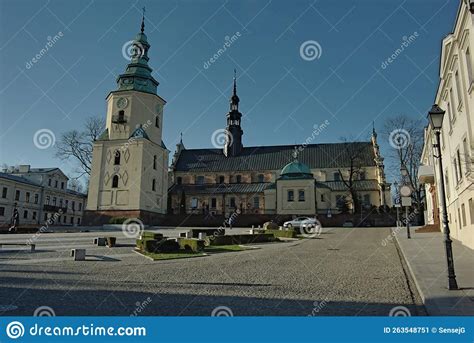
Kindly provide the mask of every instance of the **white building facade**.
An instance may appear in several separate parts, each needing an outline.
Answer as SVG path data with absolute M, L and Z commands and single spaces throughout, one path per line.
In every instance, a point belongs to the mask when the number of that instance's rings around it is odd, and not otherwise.
M 21 165 L 17 168 L 11 168 L 0 173 L 0 228 L 10 227 L 15 209 L 18 211 L 18 217 L 19 227 L 28 226 L 40 225 L 44 223 L 48 220 L 54 225 L 75 226 L 81 225 L 86 202 L 86 195 L 68 188 L 68 177 L 58 168 L 32 168 L 28 165 Z
M 473 72 L 474 34 L 474 15 L 469 12 L 469 5 L 467 1 L 462 1 L 459 8 L 453 32 L 442 40 L 440 71 L 440 82 L 435 101 L 442 109 L 446 111 L 441 132 L 441 145 L 448 217 L 452 236 L 467 246 L 474 248 L 474 173 L 473 168 L 474 146 L 474 76 Z M 430 126 L 425 131 L 425 143 L 422 158 L 422 166 L 419 172 L 420 181 L 424 183 L 427 197 L 425 218 L 428 224 L 441 225 L 442 209 L 438 209 L 440 176 L 438 170 L 438 159 L 433 157 L 433 145 L 436 139 Z

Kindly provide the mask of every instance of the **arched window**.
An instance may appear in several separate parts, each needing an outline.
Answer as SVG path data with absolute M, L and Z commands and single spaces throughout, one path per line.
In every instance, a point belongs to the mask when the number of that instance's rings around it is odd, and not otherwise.
M 114 158 L 114 165 L 120 165 L 120 160 L 121 156 L 120 151 L 117 150 L 115 153 Z
M 118 183 L 119 179 L 118 175 L 114 175 L 112 181 L 112 188 L 118 188 Z
M 152 181 L 152 191 L 155 191 L 156 189 L 156 181 L 154 178 Z
M 156 154 L 153 159 L 153 169 L 155 169 L 156 171 L 157 158 Z
M 119 123 L 123 123 L 125 122 L 124 115 L 124 111 L 122 110 L 120 110 L 118 114 L 118 121 Z

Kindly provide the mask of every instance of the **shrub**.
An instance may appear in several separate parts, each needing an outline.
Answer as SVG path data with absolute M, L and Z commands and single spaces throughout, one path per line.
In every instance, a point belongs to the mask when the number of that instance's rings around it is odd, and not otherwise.
M 188 238 L 178 238 L 178 241 L 180 248 L 186 250 L 186 251 L 199 252 L 203 250 L 205 245 L 203 240 L 194 239 Z
M 144 242 L 145 246 L 145 250 L 146 252 L 157 253 L 171 253 L 178 252 L 180 247 L 178 243 L 173 239 L 165 239 L 161 240 L 147 240 Z
M 164 238 L 163 235 L 164 234 L 158 233 L 147 231 L 143 231 L 141 234 L 141 239 L 148 239 L 161 240 Z
M 122 224 L 128 219 L 130 218 L 124 217 L 111 217 L 109 220 L 109 224 Z
M 264 232 L 271 234 L 275 237 L 292 238 L 296 238 L 297 236 L 297 232 L 294 230 L 267 230 Z

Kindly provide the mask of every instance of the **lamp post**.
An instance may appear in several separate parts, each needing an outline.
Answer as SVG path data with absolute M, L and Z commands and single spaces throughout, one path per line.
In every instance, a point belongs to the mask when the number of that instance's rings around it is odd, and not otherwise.
M 442 220 L 443 225 L 445 249 L 448 269 L 448 290 L 454 290 L 458 289 L 454 267 L 454 262 L 452 250 L 452 241 L 450 238 L 449 222 L 447 212 L 447 207 L 445 197 L 445 188 L 443 171 L 442 156 L 440 142 L 440 136 L 443 119 L 445 112 L 436 104 L 434 104 L 428 114 L 429 120 L 436 138 L 436 144 L 434 144 L 437 154 L 433 156 L 438 159 L 439 174 L 440 188 L 439 186 L 440 196 L 440 200 L 443 213 Z
M 395 180 L 394 184 L 396 192 L 395 206 L 396 208 L 396 222 L 397 230 L 398 230 L 400 225 L 399 216 L 399 209 L 401 201 L 400 196 L 398 185 L 398 182 L 396 181 Z

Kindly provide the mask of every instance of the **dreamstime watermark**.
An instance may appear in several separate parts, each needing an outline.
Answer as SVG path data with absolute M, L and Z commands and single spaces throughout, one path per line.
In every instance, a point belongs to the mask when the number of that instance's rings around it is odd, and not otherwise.
M 313 126 L 313 130 L 310 136 L 308 136 L 302 144 L 297 148 L 298 152 L 302 152 L 305 148 L 315 140 L 317 136 L 319 136 L 330 124 L 330 123 L 327 119 L 321 124 L 314 124 Z
M 146 309 L 146 308 L 152 301 L 153 300 L 149 297 L 147 297 L 144 301 L 140 302 L 139 301 L 135 303 L 136 307 L 132 314 L 129 315 L 131 316 L 137 316 Z
M 381 245 L 385 247 L 390 242 L 392 242 L 395 236 L 406 227 L 407 222 L 411 222 L 418 216 L 418 212 L 416 209 L 411 213 L 409 214 L 408 218 L 404 218 L 401 222 L 403 225 L 396 227 L 398 228 L 393 229 L 389 235 L 381 241 Z
M 56 139 L 54 132 L 49 129 L 44 128 L 36 131 L 33 137 L 33 142 L 34 144 L 37 148 L 42 150 L 47 149 L 55 145 Z
M 211 316 L 216 317 L 222 317 L 220 316 L 227 317 L 233 317 L 233 312 L 229 307 L 225 306 L 219 306 L 215 308 L 214 308 L 211 313 Z
M 314 306 L 310 314 L 307 315 L 310 316 L 315 316 L 326 307 L 328 303 L 327 299 L 320 301 L 315 301 L 313 302 L 313 306 Z
M 140 219 L 136 218 L 129 218 L 122 223 L 122 231 L 125 237 L 129 238 L 133 238 L 137 239 L 142 233 L 144 230 L 144 224 Z
M 122 47 L 122 55 L 126 60 L 130 61 L 134 58 L 140 58 L 144 55 L 145 51 L 145 48 L 141 43 L 137 41 L 132 40 L 124 43 Z
M 396 129 L 392 131 L 391 132 L 389 136 L 389 142 L 391 146 L 395 149 L 400 150 L 405 148 L 409 145 L 411 141 L 411 137 L 408 131 L 404 129 Z
M 151 120 L 147 120 L 144 124 L 137 124 L 136 126 L 136 130 L 138 130 L 137 134 L 138 133 L 144 136 L 145 134 L 146 136 L 146 131 L 145 131 L 148 127 L 152 125 L 152 121 Z M 120 150 L 123 152 L 128 149 L 129 146 L 139 138 L 135 136 L 137 135 L 135 135 L 131 137 L 120 147 Z
M 41 306 L 37 308 L 36 308 L 33 314 L 33 316 L 38 317 L 52 317 L 56 316 L 55 312 L 51 307 L 47 306 Z
M 8 324 L 6 328 L 6 333 L 8 337 L 12 339 L 16 339 L 23 336 L 25 332 L 25 329 L 22 323 L 17 321 L 13 321 Z
M 49 51 L 49 49 L 53 47 L 64 35 L 60 30 L 57 34 L 52 37 L 50 36 L 47 37 L 47 42 L 41 50 L 30 60 L 26 62 L 26 69 L 30 69 L 32 68 L 34 64 L 38 63 L 41 58 Z
M 383 69 L 385 69 L 398 58 L 398 56 L 402 54 L 406 48 L 408 48 L 419 36 L 418 32 L 416 31 L 412 34 L 408 36 L 403 36 L 402 40 L 403 40 L 399 48 L 396 49 L 387 59 L 382 62 L 381 67 Z
M 211 140 L 212 145 L 216 148 L 221 149 L 225 146 L 227 142 L 231 145 L 233 141 L 233 136 L 230 132 L 225 129 L 217 129 L 212 133 Z
M 212 57 L 211 57 L 206 61 L 204 62 L 203 66 L 206 70 L 210 68 L 212 64 L 213 64 L 230 48 L 234 42 L 238 40 L 241 36 L 241 33 L 238 31 L 231 36 L 225 36 L 225 41 L 223 45 L 214 53 Z
M 59 210 L 47 219 L 44 225 L 40 227 L 40 228 L 33 236 L 28 239 L 26 243 L 29 244 L 33 244 L 39 237 L 42 234 L 48 230 L 49 226 L 55 223 L 63 213 L 62 209 L 59 209 Z
M 411 316 L 411 312 L 410 311 L 407 307 L 403 306 L 396 306 L 391 309 L 389 313 L 389 316 L 394 317 L 400 316 L 407 317 Z
M 304 42 L 300 45 L 300 47 L 299 52 L 302 59 L 306 61 L 314 61 L 315 59 L 319 59 L 322 55 L 322 48 L 319 42 L 313 40 L 309 40 Z

